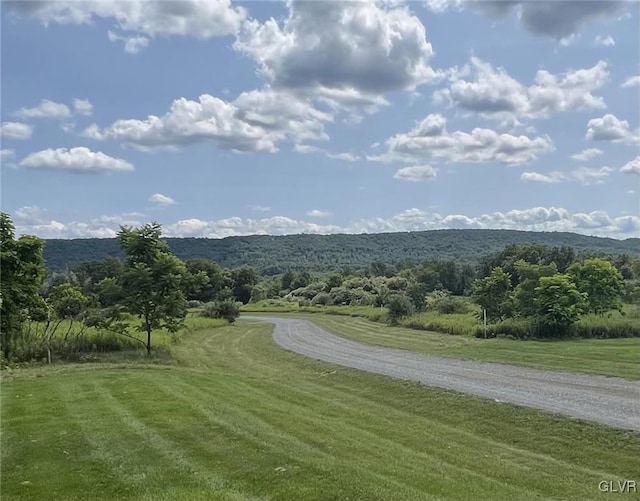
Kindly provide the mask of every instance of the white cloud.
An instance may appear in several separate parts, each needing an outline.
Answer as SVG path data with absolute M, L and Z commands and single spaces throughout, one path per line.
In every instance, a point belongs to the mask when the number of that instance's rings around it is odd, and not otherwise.
M 386 140 L 387 154 L 369 157 L 369 160 L 384 161 L 401 161 L 421 163 L 430 159 L 441 159 L 448 162 L 469 163 L 498 162 L 513 165 L 528 163 L 536 159 L 539 155 L 553 150 L 553 144 L 548 136 L 532 138 L 522 135 L 500 134 L 491 129 L 475 128 L 469 133 L 460 131 L 450 132 L 446 131 L 446 119 L 440 114 L 430 114 L 407 133 L 397 134 Z
M 327 217 L 331 215 L 331 213 L 327 211 L 317 210 L 319 209 L 314 209 L 307 212 L 306 215 L 310 217 L 318 218 Z
M 33 169 L 64 171 L 78 173 L 99 173 L 111 171 L 131 171 L 134 169 L 133 165 L 122 159 L 111 157 L 101 152 L 94 152 L 85 147 L 67 148 L 54 149 L 48 149 L 33 153 L 24 158 L 19 164 L 22 167 Z
M 20 119 L 45 118 L 60 119 L 69 117 L 71 114 L 69 107 L 61 103 L 57 103 L 47 99 L 42 99 L 40 103 L 36 106 L 31 108 L 22 108 L 13 113 L 13 115 Z
M 599 46 L 609 47 L 610 46 L 615 46 L 615 41 L 611 35 L 607 35 L 606 37 L 602 36 L 596 36 L 594 43 Z
M 3 149 L 1 150 L 0 151 L 0 161 L 4 161 L 8 159 L 13 158 L 15 154 L 14 150 L 10 149 Z
M 170 36 L 188 36 L 203 39 L 235 34 L 246 17 L 246 12 L 243 7 L 231 5 L 230 0 L 183 0 L 179 1 L 115 0 L 107 0 L 80 2 L 57 0 L 45 0 L 36 2 L 29 1 L 8 3 L 7 7 L 15 12 L 37 18 L 45 25 L 54 24 L 93 24 L 95 19 L 114 20 L 114 27 L 123 32 L 127 31 L 125 49 L 130 51 L 142 48 L 139 38 L 154 38 Z
M 124 41 L 124 49 L 126 53 L 131 54 L 136 54 L 147 47 L 150 43 L 150 39 L 144 36 L 137 35 L 133 36 L 124 36 L 120 35 L 110 30 L 108 32 L 108 39 L 112 42 Z
M 640 133 L 637 129 L 634 133 L 630 130 L 629 123 L 625 120 L 619 120 L 614 114 L 607 114 L 602 117 L 589 120 L 587 127 L 586 139 L 594 141 L 609 141 L 617 143 L 636 144 L 640 141 Z
M 621 85 L 622 88 L 627 88 L 640 87 L 640 75 L 635 75 L 637 76 L 632 76 L 627 78 Z
M 628 162 L 622 167 L 620 168 L 620 172 L 630 174 L 636 174 L 640 175 L 640 156 L 637 156 L 636 158 Z
M 235 101 L 229 102 L 207 94 L 201 95 L 198 101 L 181 98 L 174 101 L 169 111 L 161 117 L 150 115 L 144 120 L 131 119 L 119 120 L 102 130 L 95 124 L 84 130 L 84 135 L 99 140 L 109 139 L 145 148 L 159 148 L 179 146 L 208 141 L 213 142 L 219 149 L 248 152 L 276 152 L 278 142 L 286 140 L 297 142 L 328 139 L 324 131 L 324 123 L 333 119 L 330 114 L 316 109 L 306 100 L 297 98 L 287 93 L 267 89 L 241 93 Z
M 148 200 L 154 204 L 160 207 L 167 207 L 175 204 L 175 200 L 168 196 L 159 193 L 155 193 L 150 196 Z
M 272 208 L 268 206 L 255 205 L 251 205 L 250 207 L 249 205 L 250 210 L 260 212 L 268 212 L 272 210 Z
M 33 131 L 33 127 L 27 124 L 16 122 L 3 122 L 0 126 L 0 137 L 5 137 L 9 139 L 23 140 L 31 138 Z
M 625 238 L 637 235 L 640 230 L 640 217 L 627 215 L 614 217 L 602 211 L 569 213 L 565 208 L 547 207 L 533 207 L 528 209 L 515 209 L 504 212 L 496 212 L 477 215 L 452 214 L 444 215 L 415 208 L 405 210 L 389 217 L 376 217 L 350 222 L 342 226 L 316 223 L 294 219 L 284 216 L 276 216 L 260 219 L 248 219 L 233 217 L 217 220 L 186 219 L 164 225 L 163 232 L 167 237 L 198 237 L 219 238 L 255 234 L 267 234 L 274 235 L 308 233 L 315 234 L 348 233 L 370 233 L 416 231 L 449 228 L 466 228 L 509 229 L 533 231 L 568 231 L 592 235 Z M 143 224 L 138 215 L 127 215 L 105 216 L 84 222 L 74 221 L 65 223 L 44 217 L 44 212 L 36 208 L 31 213 L 31 220 L 24 219 L 16 223 L 16 233 L 21 234 L 34 234 L 43 238 L 115 237 L 120 225 L 137 226 Z
M 84 99 L 74 98 L 73 101 L 73 106 L 76 114 L 86 116 L 91 116 L 93 112 L 93 106 L 88 99 Z
M 402 168 L 396 171 L 393 177 L 401 180 L 418 182 L 425 180 L 432 180 L 437 177 L 437 173 L 435 169 L 428 165 L 423 165 L 421 166 L 411 166 Z
M 603 154 L 602 150 L 595 148 L 588 148 L 579 153 L 571 155 L 571 159 L 584 162 L 589 161 L 598 156 Z
M 386 102 L 381 96 L 387 92 L 414 89 L 419 85 L 436 80 L 441 76 L 428 65 L 434 51 L 427 39 L 424 25 L 407 7 L 389 2 L 378 3 L 369 1 L 347 2 L 304 2 L 290 1 L 288 16 L 279 24 L 274 18 L 262 23 L 252 20 L 245 23 L 234 45 L 236 49 L 250 56 L 258 63 L 260 74 L 276 88 L 285 88 L 323 99 L 339 108 L 361 108 L 370 113 Z
M 631 3 L 626 1 L 602 0 L 573 0 L 569 1 L 545 0 L 486 0 L 482 1 L 472 0 L 427 0 L 427 6 L 434 12 L 443 12 L 449 9 L 459 10 L 468 6 L 481 12 L 493 19 L 502 19 L 515 12 L 516 17 L 526 30 L 536 35 L 549 37 L 564 43 L 571 39 L 590 23 L 605 20 L 614 16 L 625 9 Z
M 548 174 L 544 174 L 536 172 L 525 172 L 521 175 L 521 179 L 524 181 L 545 183 L 548 184 L 558 183 L 566 179 L 563 173 L 555 171 Z
M 584 185 L 602 184 L 614 169 L 605 166 L 600 168 L 580 167 L 572 171 L 573 178 Z
M 448 88 L 434 92 L 434 100 L 439 103 L 446 103 L 464 110 L 505 121 L 515 122 L 519 119 L 534 119 L 547 118 L 556 113 L 577 110 L 604 109 L 606 105 L 601 97 L 594 96 L 593 92 L 606 84 L 610 80 L 606 62 L 600 61 L 591 68 L 569 71 L 556 75 L 552 74 L 545 70 L 539 70 L 536 74 L 534 84 L 526 87 L 512 77 L 502 68 L 495 69 L 492 65 L 472 56 L 470 65 L 459 71 Z

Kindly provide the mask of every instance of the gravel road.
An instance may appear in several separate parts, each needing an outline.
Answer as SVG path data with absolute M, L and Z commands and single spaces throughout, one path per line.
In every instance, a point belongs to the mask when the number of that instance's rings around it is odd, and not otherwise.
M 251 316 L 246 318 L 243 314 L 243 319 L 265 321 L 275 325 L 273 336 L 276 343 L 286 349 L 316 359 L 362 370 L 488 398 L 498 401 L 540 409 L 619 428 L 640 431 L 640 382 L 627 380 L 621 378 L 532 369 L 502 364 L 471 361 L 421 354 L 403 350 L 368 345 L 348 340 L 332 334 L 306 320 Z

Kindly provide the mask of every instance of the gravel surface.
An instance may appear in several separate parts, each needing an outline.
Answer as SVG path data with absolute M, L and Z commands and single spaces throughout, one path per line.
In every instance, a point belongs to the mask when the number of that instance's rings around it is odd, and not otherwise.
M 362 344 L 336 336 L 305 320 L 243 315 L 242 319 L 266 321 L 275 325 L 273 336 L 276 343 L 286 349 L 316 359 L 362 370 L 488 398 L 498 401 L 540 409 L 619 428 L 640 431 L 640 382 L 613 377 L 588 375 L 534 369 L 502 364 L 471 361 L 414 353 L 409 351 Z

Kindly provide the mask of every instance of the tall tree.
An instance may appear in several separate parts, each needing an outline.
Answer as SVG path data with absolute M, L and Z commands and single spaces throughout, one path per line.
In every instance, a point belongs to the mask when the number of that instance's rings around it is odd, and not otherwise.
M 497 267 L 492 270 L 491 274 L 487 277 L 474 281 L 472 296 L 475 302 L 485 309 L 488 316 L 492 321 L 502 319 L 510 314 L 512 307 L 511 278 L 510 274 L 503 271 L 501 267 Z
M 172 254 L 166 242 L 161 239 L 161 226 L 157 223 L 151 223 L 137 229 L 121 227 L 118 239 L 126 260 L 121 280 L 123 298 L 122 303 L 126 310 L 141 320 L 139 329 L 147 334 L 146 348 L 149 355 L 152 348 L 152 333 L 154 329 L 161 328 L 174 332 L 182 325 L 186 312 L 185 298 L 183 289 L 186 271 L 184 263 Z
M 575 322 L 584 311 L 586 303 L 586 294 L 579 291 L 570 275 L 561 274 L 540 278 L 540 284 L 535 290 L 534 304 L 538 321 L 541 325 L 552 334 L 565 334 L 568 328 Z
M 595 258 L 588 259 L 581 263 L 575 263 L 569 267 L 568 273 L 572 276 L 579 291 L 587 294 L 587 307 L 590 312 L 601 315 L 611 310 L 621 310 L 622 306 L 621 299 L 625 289 L 624 280 L 620 272 L 615 268 L 611 262 L 605 259 Z
M 41 305 L 41 301 L 38 293 L 45 273 L 43 254 L 44 242 L 36 237 L 28 236 L 23 236 L 16 240 L 14 227 L 9 214 L 0 212 L 0 270 L 2 275 L 0 282 L 0 343 L 3 354 L 8 359 L 11 355 L 11 346 L 15 338 L 19 333 L 30 308 Z
M 534 304 L 535 290 L 540 284 L 540 278 L 546 276 L 554 276 L 558 271 L 555 262 L 547 265 L 531 264 L 523 260 L 519 260 L 514 264 L 519 278 L 519 284 L 516 286 L 514 294 L 516 312 L 520 315 L 525 316 L 530 316 L 535 315 L 536 310 Z

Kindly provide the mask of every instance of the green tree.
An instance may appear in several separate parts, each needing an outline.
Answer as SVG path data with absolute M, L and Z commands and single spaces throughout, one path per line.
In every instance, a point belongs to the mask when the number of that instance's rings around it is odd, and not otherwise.
M 44 242 L 36 237 L 28 236 L 23 236 L 16 240 L 14 227 L 9 214 L 0 212 L 0 271 L 2 275 L 0 282 L 0 345 L 5 357 L 10 359 L 12 343 L 19 334 L 30 308 L 40 306 L 42 302 L 39 293 L 45 272 L 43 254 Z
M 588 259 L 581 263 L 575 263 L 569 267 L 568 273 L 572 276 L 578 290 L 583 293 L 587 294 L 587 311 L 601 315 L 611 310 L 617 310 L 621 311 L 622 305 L 621 299 L 624 293 L 625 287 L 624 280 L 620 272 L 615 268 L 611 262 L 605 259 L 596 258 L 592 259 Z
M 515 307 L 518 314 L 524 316 L 530 316 L 535 315 L 536 310 L 534 304 L 535 290 L 540 284 L 540 278 L 544 276 L 554 276 L 558 271 L 555 262 L 548 265 L 531 264 L 523 260 L 520 260 L 515 263 L 515 267 L 518 277 L 519 282 L 514 291 Z
M 579 291 L 571 276 L 564 274 L 556 274 L 552 276 L 540 278 L 540 284 L 535 290 L 534 302 L 536 318 L 544 330 L 548 330 L 551 335 L 558 334 L 566 334 L 569 328 L 585 310 L 587 295 Z
M 472 296 L 473 300 L 485 310 L 489 319 L 494 320 L 498 320 L 503 319 L 511 314 L 513 302 L 511 287 L 511 275 L 503 271 L 502 267 L 495 267 L 488 277 L 477 279 L 473 282 Z
M 173 333 L 182 325 L 186 312 L 185 296 L 183 290 L 186 271 L 184 263 L 172 254 L 166 242 L 161 239 L 161 224 L 151 223 L 137 229 L 122 227 L 117 237 L 126 259 L 121 281 L 123 298 L 122 303 L 126 311 L 138 317 L 141 321 L 139 329 L 147 334 L 146 348 L 149 355 L 152 347 L 152 330 L 163 327 Z
M 258 283 L 258 276 L 256 270 L 250 266 L 246 265 L 231 271 L 232 284 L 233 295 L 237 301 L 247 304 L 250 300 L 253 287 Z

